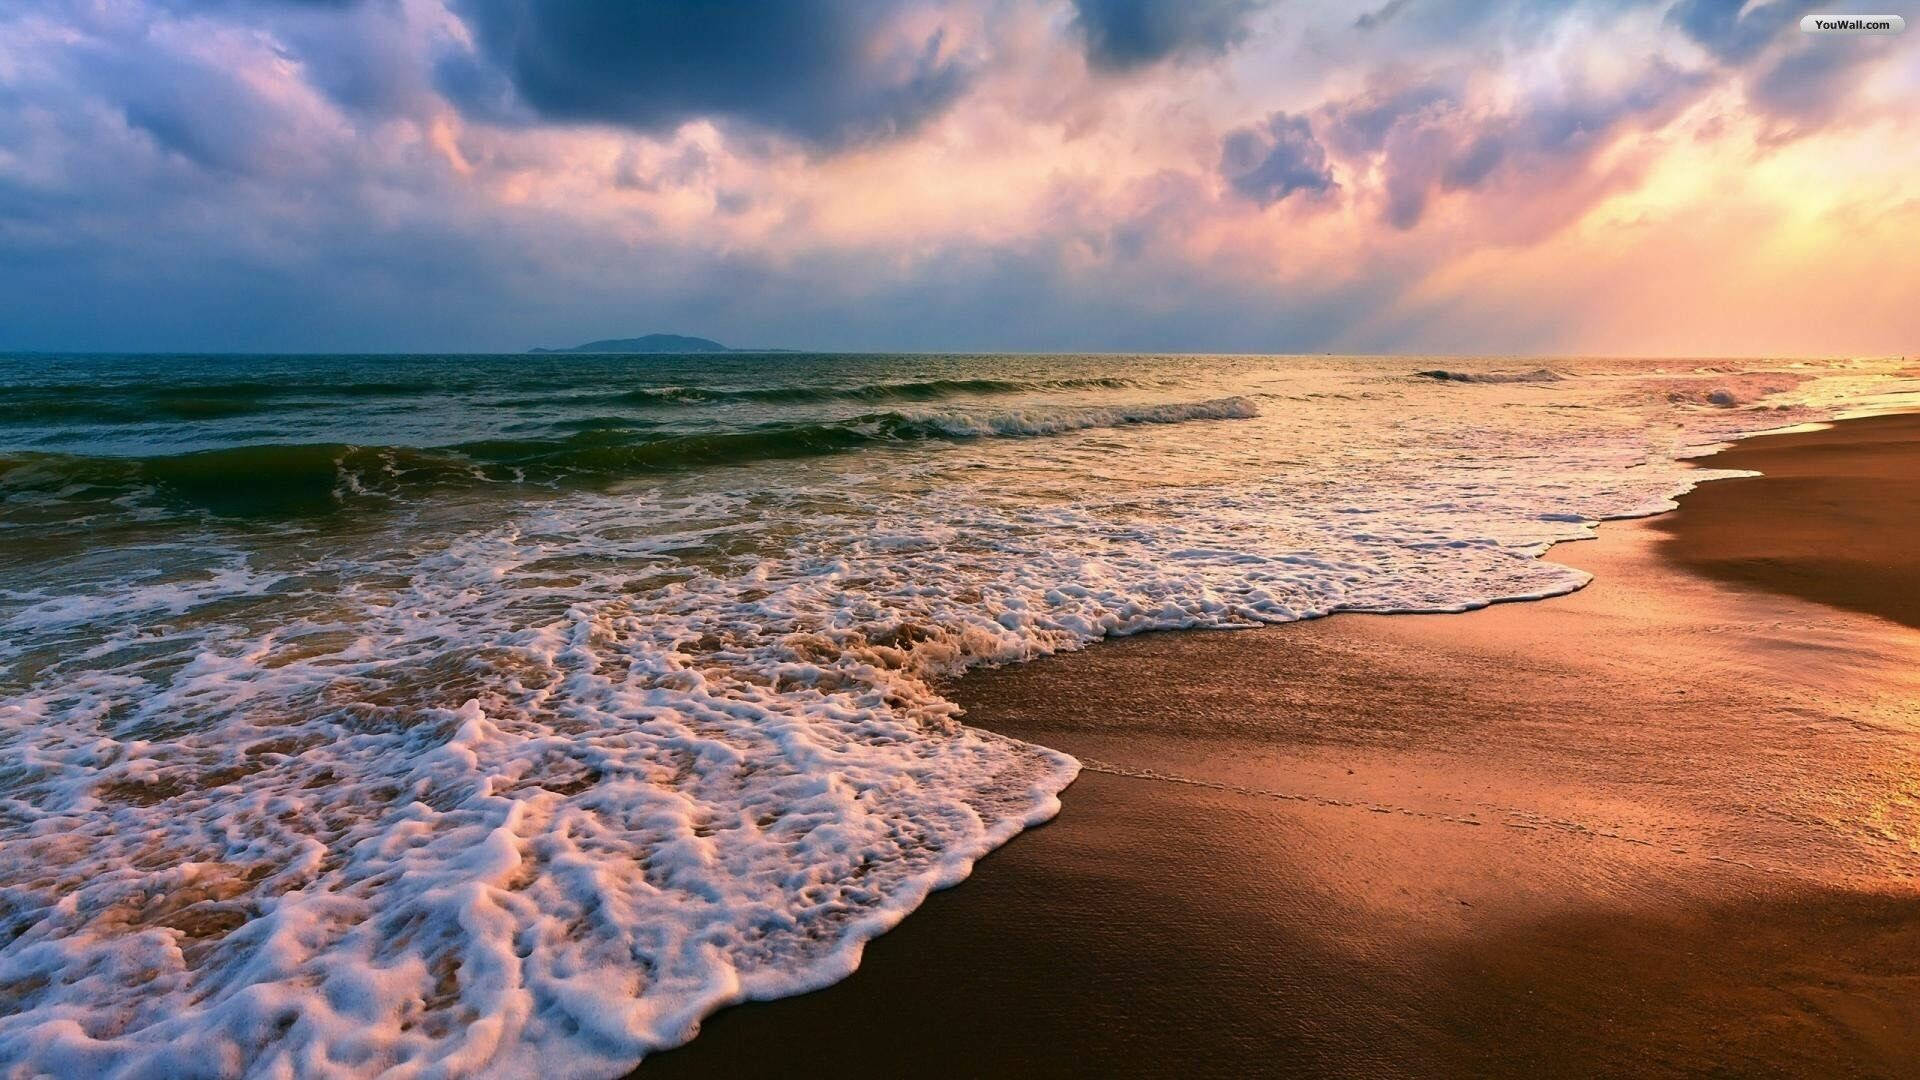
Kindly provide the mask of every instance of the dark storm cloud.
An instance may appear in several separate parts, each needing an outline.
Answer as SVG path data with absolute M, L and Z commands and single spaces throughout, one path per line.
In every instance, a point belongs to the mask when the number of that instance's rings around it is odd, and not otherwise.
M 1236 192 L 1266 207 L 1299 191 L 1324 192 L 1334 185 L 1325 150 L 1314 136 L 1307 118 L 1275 111 L 1263 124 L 1235 130 L 1224 137 L 1219 173 Z
M 1177 56 L 1219 56 L 1246 38 L 1248 18 L 1267 0 L 1073 0 L 1076 26 L 1083 38 L 1087 60 L 1094 69 L 1112 72 L 1132 71 Z
M 498 120 L 521 106 L 543 120 L 612 124 L 650 132 L 668 131 L 696 117 L 731 118 L 819 144 L 837 144 L 904 133 L 946 108 L 966 86 L 972 70 L 964 63 L 942 55 L 942 35 L 890 43 L 885 35 L 894 10 L 878 0 L 790 0 L 769 4 L 706 3 L 695 0 L 619 3 L 596 0 L 457 0 L 455 7 L 476 34 L 479 56 L 451 61 L 441 69 L 441 86 L 463 109 Z
M 1748 0 L 1682 0 L 1667 12 L 1667 21 L 1723 62 L 1739 64 L 1751 59 L 1785 30 L 1795 25 L 1804 13 L 1818 6 L 1818 0 L 1775 0 L 1748 6 Z

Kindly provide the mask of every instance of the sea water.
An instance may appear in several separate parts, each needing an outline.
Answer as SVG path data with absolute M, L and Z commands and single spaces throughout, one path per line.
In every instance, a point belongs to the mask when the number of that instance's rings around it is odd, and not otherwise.
M 1149 629 L 1278 624 L 1340 611 L 1448 611 L 1578 589 L 1586 576 L 1540 556 L 1607 518 L 1655 513 L 1702 478 L 1684 460 L 1744 433 L 1808 422 L 1915 388 L 1899 361 L 1670 361 L 1284 357 L 721 354 L 693 356 L 2 357 L 0 370 L 0 1066 L 19 1074 L 167 1076 L 341 1074 L 610 1076 L 691 1036 L 714 1008 L 827 985 L 854 970 L 862 947 L 1019 830 L 1051 816 L 1078 766 L 1065 755 L 969 727 L 940 690 L 955 675 Z

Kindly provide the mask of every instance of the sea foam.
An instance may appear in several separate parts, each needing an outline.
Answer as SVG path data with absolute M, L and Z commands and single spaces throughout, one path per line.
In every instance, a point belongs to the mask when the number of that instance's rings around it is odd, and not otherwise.
M 1739 411 L 1675 406 L 1680 377 L 1584 370 L 1551 397 L 1487 380 L 1471 417 L 1385 368 L 1229 368 L 1203 398 L 936 410 L 810 420 L 868 429 L 870 453 L 754 460 L 757 471 L 632 472 L 610 489 L 490 484 L 406 501 L 386 516 L 233 522 L 117 487 L 100 499 L 39 486 L 0 526 L 50 546 L 45 565 L 11 562 L 0 599 L 0 748 L 0 1062 L 22 1074 L 615 1076 L 651 1052 L 686 1041 L 714 1008 L 824 986 L 856 967 L 862 945 L 1019 830 L 1051 815 L 1078 766 L 1066 756 L 966 726 L 938 687 L 969 667 L 1025 660 L 1148 629 L 1274 624 L 1341 611 L 1449 611 L 1580 588 L 1586 575 L 1539 557 L 1604 518 L 1657 512 L 1709 472 L 1682 459 L 1743 430 Z M 1871 369 L 1712 378 L 1806 387 L 1800 400 L 1842 404 Z M 1253 387 L 1278 383 L 1314 405 L 1254 408 Z

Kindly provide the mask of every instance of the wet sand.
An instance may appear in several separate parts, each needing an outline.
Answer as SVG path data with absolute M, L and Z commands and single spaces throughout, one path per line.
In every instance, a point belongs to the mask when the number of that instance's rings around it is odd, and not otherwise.
M 1911 627 L 1920 626 L 1920 558 L 1914 557 L 1915 531 L 1920 528 L 1920 483 L 1915 483 L 1914 416 L 1898 415 L 1853 419 L 1825 431 L 1748 440 L 1716 456 L 1714 465 L 1762 472 L 1762 477 L 1708 484 L 1688 496 L 1684 515 L 1671 515 L 1656 522 L 1671 539 L 1662 553 L 1688 569 L 1731 583 L 1780 591 L 1855 611 L 1878 615 Z M 1758 516 L 1768 521 L 1764 530 L 1747 527 Z
M 876 1075 L 1421 1076 L 1920 1076 L 1920 636 L 1910 531 L 1920 518 L 1920 417 L 1849 420 L 1829 432 L 1751 439 L 1712 464 L 1768 470 L 1769 477 L 1706 485 L 1665 518 L 1604 525 L 1597 540 L 1558 548 L 1551 557 L 1592 571 L 1597 582 L 1569 597 L 1451 616 L 1345 616 L 1265 630 L 1148 635 L 966 679 L 955 690 L 974 724 L 1073 752 L 1088 765 L 1055 822 L 1022 835 L 871 946 L 854 977 L 815 994 L 718 1013 L 692 1045 L 645 1062 L 639 1076 L 777 1076 L 853 1071 Z

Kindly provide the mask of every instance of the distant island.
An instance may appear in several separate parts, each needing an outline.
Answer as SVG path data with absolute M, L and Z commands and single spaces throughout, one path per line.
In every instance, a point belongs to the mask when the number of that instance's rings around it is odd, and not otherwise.
M 704 353 L 737 351 L 712 340 L 698 337 L 656 333 L 633 338 L 599 340 L 571 347 L 554 349 L 538 348 L 530 349 L 531 353 Z

